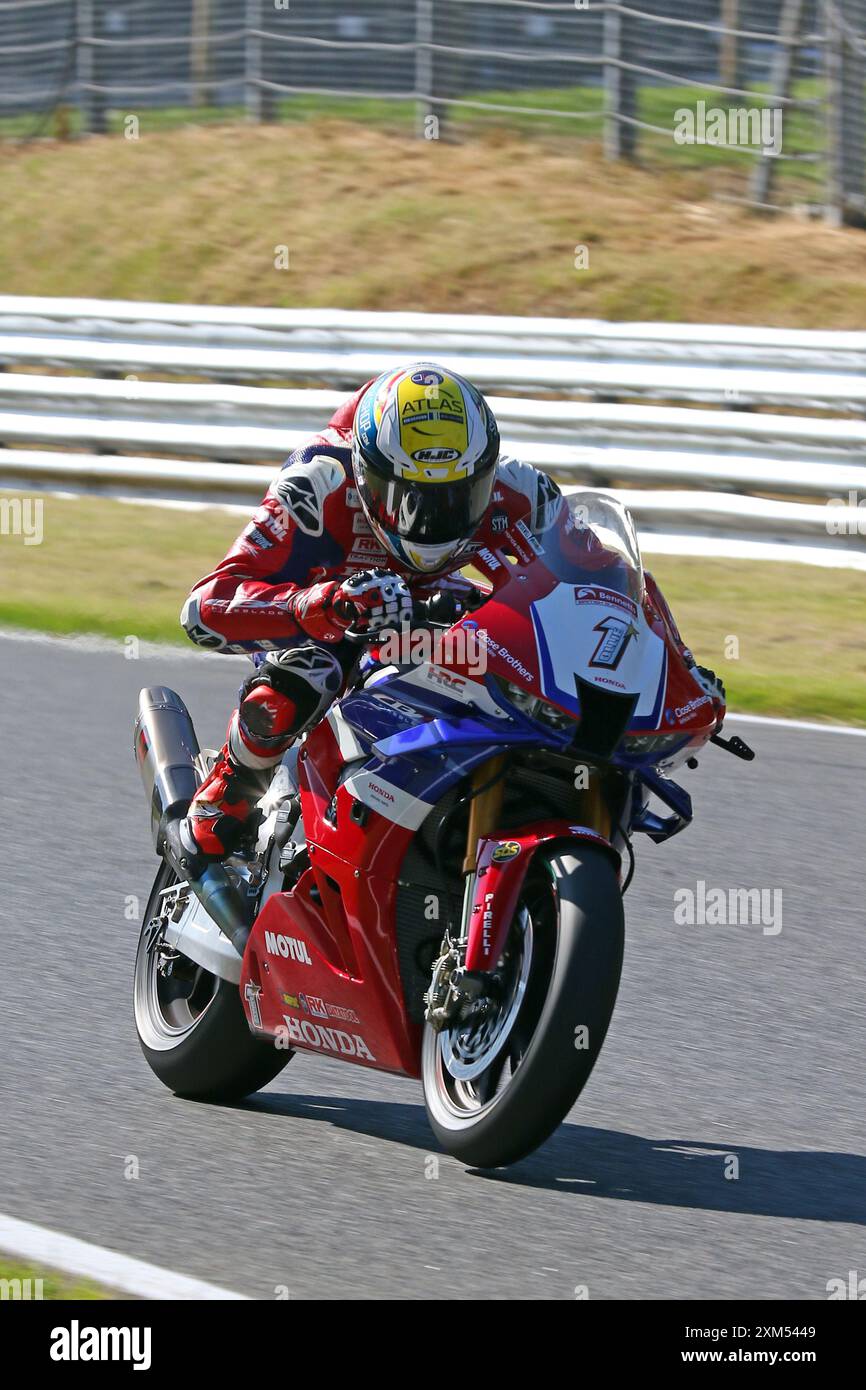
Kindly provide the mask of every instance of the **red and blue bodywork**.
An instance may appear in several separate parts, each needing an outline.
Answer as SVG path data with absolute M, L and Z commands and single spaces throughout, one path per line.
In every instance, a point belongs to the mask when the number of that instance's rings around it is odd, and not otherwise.
M 385 1071 L 420 1076 L 422 1023 L 416 1000 L 407 997 L 407 943 L 398 922 L 433 910 L 423 893 L 406 908 L 413 889 L 413 845 L 442 805 L 497 757 L 543 756 L 575 771 L 570 792 L 582 767 L 589 768 L 591 790 L 576 800 L 563 797 L 563 815 L 535 814 L 525 805 L 525 820 L 487 830 L 471 848 L 476 862 L 464 915 L 467 969 L 485 971 L 495 966 L 537 848 L 551 841 L 600 843 L 618 864 L 632 834 L 639 831 L 662 841 L 691 820 L 691 799 L 667 774 L 706 745 L 724 713 L 699 683 L 664 600 L 642 567 L 628 516 L 612 503 L 588 526 L 576 524 L 574 506 L 539 538 L 517 525 L 471 558 L 487 584 L 485 601 L 440 637 L 430 660 L 387 665 L 374 651 L 364 659 L 352 688 L 304 741 L 295 764 L 303 834 L 290 883 L 272 875 L 244 955 L 240 994 L 252 1029 L 298 1047 Z M 649 808 L 651 795 L 665 804 L 667 815 Z M 441 935 L 442 917 L 432 916 L 429 931 Z M 612 802 L 598 788 L 616 787 Z

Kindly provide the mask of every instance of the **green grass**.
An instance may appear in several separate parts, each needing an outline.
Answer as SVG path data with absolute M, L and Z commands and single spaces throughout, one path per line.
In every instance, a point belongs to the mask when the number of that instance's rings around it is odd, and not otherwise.
M 792 565 L 649 556 L 647 562 L 669 600 L 683 634 L 701 662 L 716 669 L 725 680 L 732 709 L 866 724 L 866 577 L 859 572 Z M 0 536 L 0 623 L 64 634 L 86 633 L 174 642 L 185 642 L 177 614 L 192 583 L 213 569 L 241 527 L 242 518 L 215 511 L 183 512 L 92 498 L 69 499 L 44 498 L 44 543 L 26 547 L 19 538 Z
M 187 641 L 179 625 L 180 608 L 193 583 L 213 567 L 241 527 L 242 518 L 217 511 L 183 512 L 90 498 L 71 499 L 46 496 L 43 500 L 42 544 L 26 545 L 21 537 L 0 534 L 0 622 L 61 634 L 88 633 L 118 638 L 133 635 L 145 641 Z
M 825 719 L 866 726 L 866 649 L 862 637 L 866 626 L 866 574 L 852 570 L 832 570 L 803 565 L 649 556 L 645 559 L 670 603 L 684 638 L 701 662 L 715 669 L 725 681 L 731 709 L 778 716 Z
M 495 127 L 457 144 L 331 119 L 159 129 L 164 113 L 143 113 L 139 140 L 114 135 L 83 141 L 0 144 L 0 282 L 20 293 L 190 302 L 523 314 L 854 329 L 866 322 L 865 234 L 796 217 L 760 218 L 712 196 L 735 172 L 687 164 L 694 154 L 743 159 L 703 147 L 676 147 L 686 158 L 639 167 L 605 162 L 593 138 L 544 141 Z M 575 268 L 576 247 L 588 247 L 589 268 Z M 275 253 L 288 245 L 289 269 L 276 268 Z
M 0 1258 L 0 1280 L 21 1280 L 21 1292 L 27 1291 L 26 1281 L 30 1280 L 30 1297 L 35 1298 L 38 1289 L 45 1301 L 92 1301 L 105 1299 L 112 1296 L 88 1282 L 84 1282 L 53 1271 Z M 40 1289 L 37 1280 L 43 1281 Z
M 605 124 L 605 92 L 601 85 L 566 87 L 466 91 L 460 98 L 469 104 L 435 107 L 443 127 L 469 137 L 496 127 L 527 138 L 582 139 L 601 140 Z M 415 130 L 419 108 L 415 100 L 333 94 L 303 93 L 271 100 L 266 120 L 289 124 L 316 119 L 340 120 L 408 135 Z M 708 108 L 771 105 L 767 84 L 757 84 L 754 97 L 725 98 L 710 87 L 646 84 L 637 89 L 637 115 L 640 120 L 672 132 L 677 110 L 705 102 Z M 129 115 L 135 115 L 148 132 L 169 131 L 191 125 L 235 125 L 248 119 L 243 105 L 149 107 L 137 108 L 133 99 L 125 108 L 107 107 L 104 117 L 107 134 L 122 134 Z M 642 129 L 638 134 L 638 158 L 669 167 L 727 169 L 739 176 L 753 166 L 752 157 L 723 146 L 675 144 L 668 136 Z M 72 138 L 83 132 L 82 115 L 78 108 L 63 107 L 49 113 L 0 117 L 0 137 L 25 139 L 35 134 Z M 823 110 L 788 109 L 784 118 L 784 153 L 822 155 L 827 143 Z M 826 176 L 826 162 L 820 157 L 815 163 L 795 164 L 785 161 L 778 166 L 778 186 L 786 194 L 817 195 Z M 791 96 L 800 101 L 825 101 L 826 85 L 816 77 L 795 82 Z

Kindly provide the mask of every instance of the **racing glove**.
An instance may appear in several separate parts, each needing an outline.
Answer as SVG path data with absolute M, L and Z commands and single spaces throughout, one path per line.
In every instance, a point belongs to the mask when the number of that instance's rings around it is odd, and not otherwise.
M 361 640 L 387 627 L 398 627 L 412 618 L 413 604 L 409 588 L 402 578 L 383 569 L 372 569 L 359 572 L 341 581 L 326 581 L 292 595 L 287 605 L 291 615 L 306 634 L 317 641 L 334 642 L 345 639 Z
M 403 578 L 384 569 L 377 568 L 356 573 L 342 581 L 335 596 L 334 605 L 341 617 L 349 617 L 345 633 L 349 639 L 362 640 L 387 628 L 398 628 L 411 621 L 414 610 L 414 603 L 408 586 Z
M 337 642 L 343 640 L 352 615 L 344 614 L 334 603 L 340 587 L 340 581 L 324 581 L 290 595 L 286 603 L 287 610 L 303 633 L 319 642 Z

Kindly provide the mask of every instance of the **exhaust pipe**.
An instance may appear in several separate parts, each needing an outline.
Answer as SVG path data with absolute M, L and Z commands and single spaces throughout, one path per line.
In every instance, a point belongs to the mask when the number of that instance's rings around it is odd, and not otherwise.
M 152 834 L 157 854 L 164 854 L 166 825 L 185 815 L 199 785 L 199 776 L 195 763 L 200 751 L 192 720 L 182 698 L 167 687 L 151 687 L 142 689 L 139 699 L 139 710 L 134 729 L 134 749 L 151 815 Z M 208 913 L 242 957 L 250 929 L 247 913 L 242 898 L 220 863 L 211 863 L 199 878 L 189 878 L 190 885 Z
M 134 749 L 151 813 L 151 826 L 155 848 L 160 852 L 160 831 L 167 822 L 185 814 L 199 784 L 195 762 L 200 750 L 190 715 L 181 697 L 167 687 L 149 687 L 140 691 L 139 710 L 134 729 Z

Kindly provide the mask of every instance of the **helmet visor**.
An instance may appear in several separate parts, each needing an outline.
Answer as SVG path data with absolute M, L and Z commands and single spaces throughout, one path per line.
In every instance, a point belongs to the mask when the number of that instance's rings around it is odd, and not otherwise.
M 415 545 L 440 546 L 470 538 L 486 513 L 492 494 L 495 471 L 493 467 L 455 482 L 422 483 L 384 477 L 368 465 L 360 451 L 355 449 L 355 474 L 359 493 L 369 517 L 385 532 L 398 539 Z

